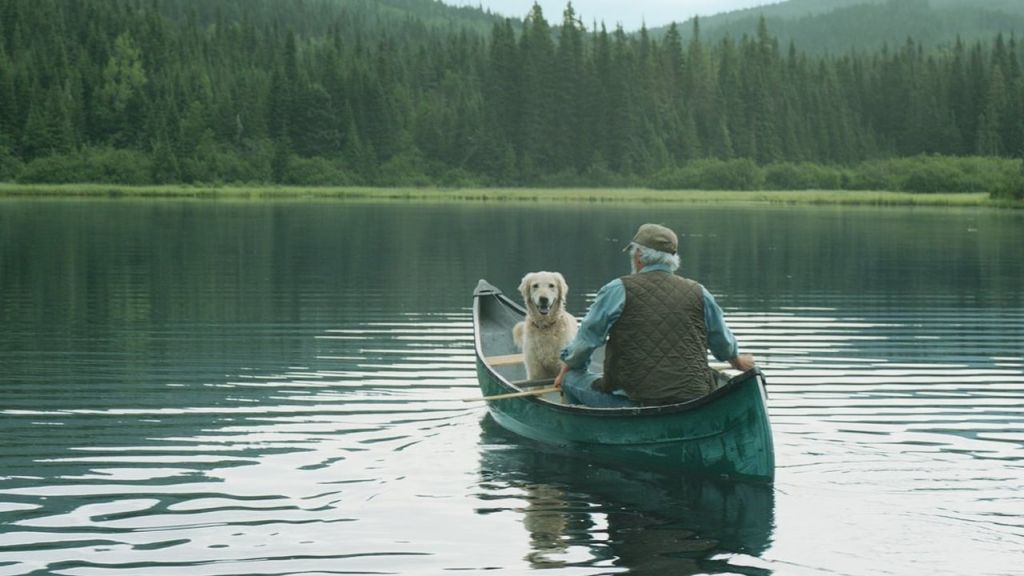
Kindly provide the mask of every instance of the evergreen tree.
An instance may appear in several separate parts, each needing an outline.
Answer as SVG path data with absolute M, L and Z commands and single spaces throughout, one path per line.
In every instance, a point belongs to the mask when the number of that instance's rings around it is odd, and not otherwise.
M 482 86 L 487 112 L 486 124 L 490 127 L 492 138 L 497 140 L 499 146 L 510 145 L 517 140 L 518 130 L 518 120 L 521 114 L 522 88 L 520 59 L 515 32 L 511 20 L 506 19 L 499 23 L 495 23 L 492 31 L 489 49 L 487 66 L 484 72 L 486 80 Z
M 521 60 L 522 64 L 521 91 L 522 98 L 519 135 L 515 143 L 523 158 L 525 170 L 528 166 L 527 178 L 532 178 L 553 168 L 553 144 L 556 138 L 554 117 L 552 105 L 556 97 L 554 63 L 555 47 L 550 27 L 539 4 L 535 3 L 523 26 L 523 31 L 520 41 Z
M 1004 123 L 1004 116 L 1007 106 L 1006 86 L 1001 66 L 995 66 L 992 70 L 988 88 L 985 97 L 985 105 L 978 122 L 979 128 L 976 150 L 982 155 L 997 156 L 1003 153 L 1006 148 L 1002 140 L 1002 127 Z
M 14 83 L 13 65 L 4 52 L 0 47 L 0 146 L 12 147 L 18 141 L 18 102 L 16 98 Z
M 130 146 L 138 142 L 138 130 L 143 124 L 144 93 L 147 77 L 142 65 L 141 53 L 131 35 L 126 32 L 116 38 L 112 53 L 103 71 L 103 83 L 99 92 L 99 101 L 101 108 L 100 118 L 106 127 L 106 132 L 111 142 L 117 145 Z
M 555 170 L 571 169 L 575 171 L 581 170 L 591 155 L 587 136 L 589 123 L 585 122 L 586 89 L 583 43 L 585 33 L 570 2 L 563 15 L 563 22 L 560 28 L 557 55 L 556 90 L 555 113 L 554 117 L 555 127 L 553 152 L 557 155 L 552 159 Z
M 27 159 L 67 153 L 73 149 L 73 138 L 67 106 L 61 92 L 55 89 L 49 90 L 46 96 L 31 103 L 29 115 L 21 145 L 22 155 Z

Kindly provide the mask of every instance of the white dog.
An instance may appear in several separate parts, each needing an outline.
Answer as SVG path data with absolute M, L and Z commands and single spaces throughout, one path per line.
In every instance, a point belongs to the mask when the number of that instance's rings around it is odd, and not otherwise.
M 523 277 L 519 288 L 527 308 L 527 319 L 515 325 L 513 329 L 514 342 L 524 353 L 528 379 L 554 378 L 559 372 L 559 352 L 576 334 L 578 326 L 577 320 L 565 310 L 565 300 L 568 287 L 562 275 L 557 272 L 538 271 L 530 273 Z

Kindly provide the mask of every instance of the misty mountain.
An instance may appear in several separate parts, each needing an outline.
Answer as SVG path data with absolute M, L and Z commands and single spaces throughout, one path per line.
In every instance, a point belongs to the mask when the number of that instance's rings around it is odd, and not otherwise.
M 989 41 L 1001 33 L 1007 38 L 1024 36 L 1024 1 L 1018 0 L 789 0 L 776 4 L 726 13 L 699 19 L 700 33 L 705 40 L 717 40 L 729 36 L 735 39 L 754 35 L 760 18 L 765 18 L 769 30 L 784 47 L 791 42 L 800 50 L 811 53 L 845 53 L 851 51 L 873 51 L 885 46 L 893 47 L 905 44 L 908 38 L 929 49 L 953 46 L 958 36 L 966 42 Z M 686 39 L 692 35 L 693 19 L 680 23 L 680 31 Z M 656 35 L 664 33 L 668 27 L 662 27 L 651 31 Z

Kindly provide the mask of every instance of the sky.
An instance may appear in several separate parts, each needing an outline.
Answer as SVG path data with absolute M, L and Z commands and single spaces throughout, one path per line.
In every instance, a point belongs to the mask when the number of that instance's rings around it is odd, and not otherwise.
M 680 22 L 686 21 L 695 15 L 704 16 L 767 4 L 777 3 L 782 0 L 572 0 L 573 8 L 588 28 L 595 21 L 605 23 L 610 30 L 620 23 L 626 31 L 638 30 L 643 22 L 650 28 L 666 25 L 673 21 Z M 523 18 L 530 12 L 535 0 L 442 0 L 449 5 L 460 5 L 479 6 L 505 16 Z M 568 0 L 537 0 L 548 23 L 559 24 Z

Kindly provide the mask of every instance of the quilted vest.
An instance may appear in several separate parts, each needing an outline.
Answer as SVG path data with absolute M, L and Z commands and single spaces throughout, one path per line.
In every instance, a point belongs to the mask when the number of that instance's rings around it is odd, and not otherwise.
M 623 389 L 633 401 L 643 405 L 655 405 L 686 401 L 709 393 L 712 388 L 712 374 L 707 362 L 707 336 L 702 289 L 700 283 L 663 271 L 654 271 L 622 277 L 626 295 L 624 310 L 611 329 L 606 350 L 602 388 L 608 390 Z

